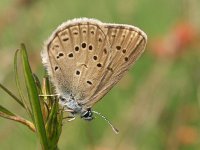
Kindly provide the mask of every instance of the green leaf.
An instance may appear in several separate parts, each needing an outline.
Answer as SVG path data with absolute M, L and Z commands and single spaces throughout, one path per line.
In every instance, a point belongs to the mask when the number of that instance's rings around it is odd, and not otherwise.
M 17 101 L 15 102 L 18 102 L 21 106 L 25 108 L 24 104 L 23 104 L 19 98 L 18 98 L 10 91 L 4 86 L 0 83 L 0 88 L 1 88 L 9 95 L 15 100 Z
M 7 115 L 11 116 L 15 116 L 14 113 L 11 112 L 2 106 L 0 104 L 0 112 L 1 112 Z
M 26 49 L 24 44 L 21 44 L 21 55 L 23 68 L 25 79 L 25 81 L 27 88 L 29 99 L 31 106 L 33 114 L 34 122 L 37 132 L 38 135 L 43 149 L 47 150 L 48 148 L 48 142 L 45 129 L 42 113 L 40 103 L 37 89 L 37 85 L 35 83 L 33 75 L 29 64 L 27 54 Z
M 32 116 L 33 118 L 32 113 L 26 102 L 26 100 L 23 94 L 19 79 L 17 60 L 19 60 L 17 58 L 19 50 L 18 49 L 15 53 L 14 60 L 14 68 L 15 80 L 18 92 L 22 102 L 27 112 L 30 116 L 32 119 Z
M 63 111 L 61 110 L 60 112 L 58 111 L 59 109 L 58 99 L 54 99 L 49 118 L 47 121 L 46 126 L 47 135 L 50 141 L 51 141 L 50 143 L 50 147 L 55 149 L 56 146 L 57 148 L 57 144 L 61 134 L 62 129 L 62 125 Z
M 37 86 L 37 88 L 40 94 L 41 93 L 42 93 L 41 85 L 39 79 L 36 74 L 33 74 L 34 80 Z

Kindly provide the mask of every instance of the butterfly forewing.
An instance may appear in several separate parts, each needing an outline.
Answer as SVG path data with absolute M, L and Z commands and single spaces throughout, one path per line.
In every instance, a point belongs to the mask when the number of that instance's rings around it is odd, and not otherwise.
M 72 24 L 67 24 L 58 29 L 54 34 L 53 39 L 51 39 L 48 45 L 48 50 L 47 48 L 51 68 L 50 72 L 51 78 L 55 86 L 58 94 L 68 97 L 70 94 L 80 103 L 93 95 L 96 90 L 96 88 L 100 81 L 99 80 L 104 73 L 105 68 L 107 68 L 109 61 L 110 54 L 109 48 L 109 44 L 105 34 L 96 22 L 91 22 L 87 20 L 83 22 L 76 22 Z

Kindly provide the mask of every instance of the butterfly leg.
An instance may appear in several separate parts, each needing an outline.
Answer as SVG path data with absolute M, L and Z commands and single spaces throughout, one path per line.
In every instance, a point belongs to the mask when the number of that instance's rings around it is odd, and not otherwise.
M 63 117 L 63 119 L 68 119 L 70 120 L 66 120 L 69 122 L 75 120 L 75 115 L 73 113 L 71 116 Z
M 40 94 L 39 97 L 53 97 L 60 96 L 57 94 L 51 94 L 49 95 L 45 94 L 47 95 Z
M 75 121 L 75 116 L 66 116 L 68 117 L 63 117 L 63 121 L 62 124 L 63 126 L 66 122 L 65 120 L 64 122 L 64 119 L 68 119 L 67 122 L 69 122 L 73 121 L 74 119 Z
M 72 118 L 67 121 L 70 122 L 74 120 L 75 120 L 75 116 L 72 117 Z
M 64 109 L 65 112 L 68 112 L 73 113 L 75 111 L 71 109 Z
M 75 118 L 74 110 L 70 109 L 64 109 L 65 112 L 70 112 L 70 115 L 66 117 L 62 118 L 65 119 L 69 118 L 68 119 L 70 120 L 66 120 L 69 122 L 74 120 Z

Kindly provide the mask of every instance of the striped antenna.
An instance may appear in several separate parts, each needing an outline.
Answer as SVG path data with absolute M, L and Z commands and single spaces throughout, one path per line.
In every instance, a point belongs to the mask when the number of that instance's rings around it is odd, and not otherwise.
M 113 126 L 109 120 L 104 116 L 100 113 L 95 111 L 91 111 L 94 113 L 102 117 L 111 127 L 113 131 L 117 134 L 119 133 L 119 130 Z

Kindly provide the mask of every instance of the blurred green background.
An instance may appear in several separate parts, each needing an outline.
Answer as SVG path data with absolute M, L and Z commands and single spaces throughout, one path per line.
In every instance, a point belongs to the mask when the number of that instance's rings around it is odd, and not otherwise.
M 72 0 L 0 0 L 0 82 L 17 94 L 14 78 L 13 67 L 13 59 L 15 51 L 23 41 L 26 44 L 32 69 L 42 80 L 44 73 L 44 69 L 41 63 L 40 53 L 43 43 L 57 26 L 66 20 L 79 17 L 86 17 L 99 19 L 103 22 L 131 24 L 139 27 L 147 33 L 148 37 L 148 42 L 145 53 L 123 79 L 93 108 L 105 115 L 120 131 L 120 135 L 115 135 L 107 123 L 99 117 L 91 122 L 86 122 L 78 118 L 72 122 L 64 124 L 62 134 L 59 143 L 59 148 L 62 150 L 66 149 L 75 150 L 79 149 L 98 150 L 200 150 L 200 39 L 200 0 L 100 0 Z M 35 135 L 22 125 L 9 120 L 0 118 L 0 149 L 5 150 L 18 150 L 27 149 L 32 150 L 39 149 L 40 145 Z M 0 89 L 0 101 L 1 105 L 18 114 L 25 117 L 25 112 L 6 94 Z

